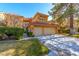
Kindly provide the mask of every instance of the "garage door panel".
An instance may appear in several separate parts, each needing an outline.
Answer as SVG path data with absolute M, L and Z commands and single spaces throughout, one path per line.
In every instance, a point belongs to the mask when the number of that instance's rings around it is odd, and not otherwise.
M 33 32 L 35 36 L 39 36 L 42 35 L 42 28 L 41 27 L 37 27 L 33 29 L 35 30 Z
M 44 33 L 45 35 L 49 35 L 54 33 L 53 28 L 44 28 Z

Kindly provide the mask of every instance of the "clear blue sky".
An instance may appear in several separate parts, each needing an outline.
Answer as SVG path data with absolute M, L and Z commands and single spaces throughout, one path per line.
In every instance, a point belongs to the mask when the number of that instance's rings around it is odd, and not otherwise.
M 36 12 L 41 12 L 47 14 L 48 14 L 48 12 L 52 7 L 52 5 L 47 3 L 0 3 L 0 11 L 3 12 L 12 13 L 20 15 L 26 17 L 30 17 L 34 16 Z

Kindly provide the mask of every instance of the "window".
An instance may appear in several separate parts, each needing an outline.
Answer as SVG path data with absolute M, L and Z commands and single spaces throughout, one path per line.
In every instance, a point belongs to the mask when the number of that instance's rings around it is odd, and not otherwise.
M 40 21 L 43 22 L 45 22 L 45 18 L 41 17 L 40 16 Z

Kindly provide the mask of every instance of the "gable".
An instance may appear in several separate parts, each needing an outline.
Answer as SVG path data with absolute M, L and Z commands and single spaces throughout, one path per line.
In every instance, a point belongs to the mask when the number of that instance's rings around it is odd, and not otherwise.
M 47 15 L 40 13 L 36 13 L 34 17 L 33 16 L 33 21 L 38 22 L 47 22 L 48 20 L 48 15 Z

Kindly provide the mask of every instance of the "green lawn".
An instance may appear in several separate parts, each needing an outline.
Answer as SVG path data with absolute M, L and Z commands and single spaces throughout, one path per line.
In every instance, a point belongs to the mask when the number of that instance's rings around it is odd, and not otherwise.
M 48 48 L 44 46 L 44 45 L 39 42 L 39 40 L 35 39 L 31 39 L 33 40 L 27 40 L 29 41 L 23 40 L 16 40 L 18 41 L 14 40 L 0 41 L 0 57 L 1 55 L 4 56 L 10 56 L 8 55 L 17 56 L 27 56 L 25 55 L 30 56 L 35 56 L 44 55 L 48 53 Z
M 72 36 L 72 37 L 79 38 L 79 34 L 75 34 L 73 35 Z

